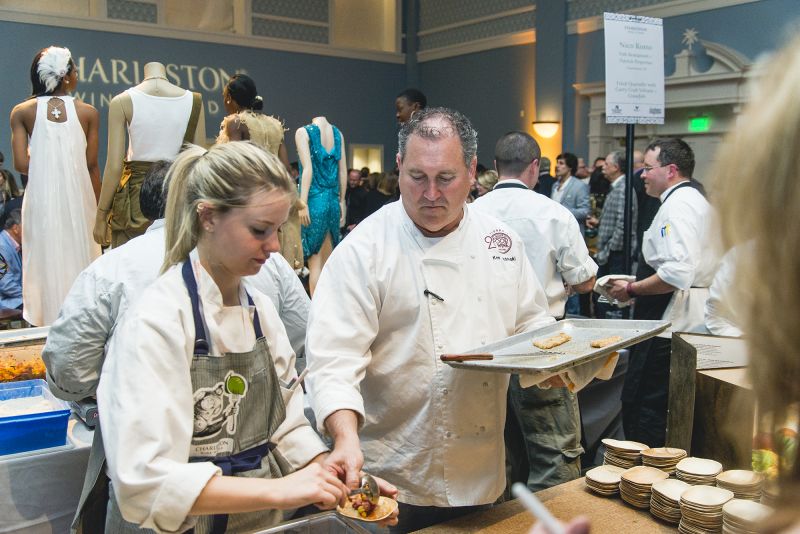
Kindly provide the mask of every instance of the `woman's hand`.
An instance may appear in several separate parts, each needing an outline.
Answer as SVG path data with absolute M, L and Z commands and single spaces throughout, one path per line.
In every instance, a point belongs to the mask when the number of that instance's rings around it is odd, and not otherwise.
M 335 508 L 337 504 L 343 505 L 347 498 L 348 490 L 335 474 L 317 463 L 311 463 L 305 467 L 289 475 L 279 479 L 273 479 L 275 496 L 278 502 L 278 508 L 283 509 L 298 508 L 312 503 L 321 509 L 330 509 Z
M 340 201 L 340 217 L 339 228 L 343 228 L 345 226 L 346 218 L 346 209 L 347 211 L 346 203 L 344 199 L 343 199 L 341 200 Z
M 107 218 L 109 212 L 98 208 L 97 211 L 95 223 L 93 230 L 93 238 L 96 243 L 102 246 L 107 246 L 110 244 L 107 240 L 107 229 L 108 225 Z
M 298 213 L 300 220 L 301 225 L 308 227 L 311 223 L 310 215 L 309 210 L 307 206 L 299 209 Z

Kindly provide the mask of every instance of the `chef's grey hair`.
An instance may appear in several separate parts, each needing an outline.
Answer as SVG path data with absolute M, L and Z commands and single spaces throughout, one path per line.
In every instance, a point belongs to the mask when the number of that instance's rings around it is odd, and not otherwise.
M 277 157 L 248 141 L 241 141 L 216 145 L 207 150 L 195 145 L 187 145 L 173 163 L 166 178 L 169 189 L 166 205 L 165 243 L 166 251 L 162 272 L 188 258 L 189 254 L 196 246 L 202 230 L 199 211 L 204 205 L 223 214 L 233 208 L 247 206 L 253 194 L 263 191 L 280 190 L 291 196 L 296 196 L 296 189 L 284 166 Z
M 401 161 L 404 160 L 407 144 L 411 135 L 418 135 L 424 138 L 433 140 L 454 135 L 459 136 L 465 165 L 469 167 L 473 158 L 476 157 L 478 138 L 476 131 L 467 117 L 458 111 L 442 107 L 435 107 L 416 111 L 412 116 L 402 127 L 398 135 L 398 151 Z M 442 127 L 429 125 L 434 119 L 442 119 L 451 125 Z

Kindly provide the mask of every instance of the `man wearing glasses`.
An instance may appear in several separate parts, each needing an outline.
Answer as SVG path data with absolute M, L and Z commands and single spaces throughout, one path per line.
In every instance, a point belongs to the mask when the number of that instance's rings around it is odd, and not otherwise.
M 710 239 L 712 208 L 703 196 L 689 183 L 696 163 L 692 149 L 681 139 L 658 139 L 646 148 L 642 177 L 647 195 L 660 199 L 661 205 L 650 226 L 644 233 L 635 282 L 615 281 L 609 293 L 622 303 L 635 297 L 634 320 L 671 320 L 672 328 L 659 337 L 640 343 L 633 348 L 622 397 L 623 405 L 623 425 L 627 439 L 644 442 L 652 447 L 664 446 L 665 442 L 670 360 L 671 331 L 703 332 L 704 304 L 708 296 L 708 289 L 718 265 L 718 258 Z

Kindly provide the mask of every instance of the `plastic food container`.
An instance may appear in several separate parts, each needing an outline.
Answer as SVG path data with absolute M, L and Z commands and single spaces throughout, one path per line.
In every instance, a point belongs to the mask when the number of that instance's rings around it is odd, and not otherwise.
M 299 519 L 288 521 L 271 528 L 259 532 L 256 534 L 276 534 L 280 533 L 303 534 L 370 534 L 370 532 L 353 521 L 342 517 L 332 511 L 329 511 Z
M 51 405 L 50 410 L 42 409 L 36 412 L 20 415 L 0 416 L 0 455 L 17 453 L 40 449 L 56 447 L 65 445 L 67 441 L 67 428 L 70 411 L 68 404 L 52 395 L 45 381 L 40 379 L 5 383 L 0 384 L 0 402 L 15 399 L 31 399 L 31 405 L 42 399 Z

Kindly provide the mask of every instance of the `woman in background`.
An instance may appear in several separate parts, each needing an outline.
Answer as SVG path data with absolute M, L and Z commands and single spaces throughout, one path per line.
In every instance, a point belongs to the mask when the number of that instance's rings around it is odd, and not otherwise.
M 272 116 L 262 114 L 263 98 L 259 95 L 254 80 L 245 74 L 235 74 L 228 82 L 223 90 L 224 107 L 228 115 L 223 119 L 217 142 L 249 140 L 278 157 L 289 172 L 291 169 L 284 141 L 285 128 L 282 121 Z M 291 210 L 287 221 L 281 228 L 278 235 L 281 247 L 280 252 L 296 272 L 301 272 L 304 263 L 299 212 L 305 206 L 298 198 Z
M 486 170 L 480 173 L 479 173 L 476 179 L 477 185 L 477 196 L 480 197 L 486 194 L 492 190 L 498 181 L 498 175 L 496 171 L 492 170 Z

